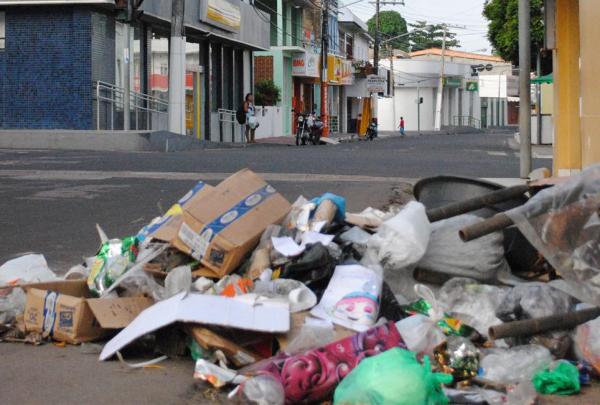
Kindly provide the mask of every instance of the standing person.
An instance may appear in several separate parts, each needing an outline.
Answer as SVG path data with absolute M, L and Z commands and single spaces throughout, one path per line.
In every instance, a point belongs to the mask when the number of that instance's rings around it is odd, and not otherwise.
M 245 98 L 243 106 L 243 110 L 246 115 L 245 135 L 247 143 L 255 143 L 256 118 L 255 117 L 255 107 L 253 103 L 253 93 L 248 93 Z
M 400 122 L 399 128 L 400 130 L 400 134 L 403 138 L 405 135 L 405 122 L 403 117 L 401 117 Z

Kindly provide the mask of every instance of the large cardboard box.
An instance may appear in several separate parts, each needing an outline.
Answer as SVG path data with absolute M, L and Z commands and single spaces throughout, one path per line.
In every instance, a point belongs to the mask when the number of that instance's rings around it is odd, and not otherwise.
M 118 329 L 126 327 L 140 312 L 153 304 L 152 300 L 144 297 L 124 298 L 92 299 L 85 280 L 61 281 L 45 283 L 26 287 L 27 295 L 24 317 L 25 328 L 29 332 L 38 332 L 55 340 L 75 344 L 95 340 L 105 335 L 108 329 Z
M 179 230 L 178 238 L 172 245 L 199 260 L 207 268 L 213 272 L 215 277 L 221 277 L 233 271 L 256 245 L 261 235 L 268 225 L 280 223 L 291 209 L 290 203 L 260 177 L 248 169 L 236 173 L 223 181 L 203 197 L 197 200 L 193 206 L 186 207 L 183 214 L 183 222 Z
M 174 205 L 161 218 L 145 227 L 141 234 L 144 238 L 161 240 L 165 242 L 172 243 L 176 240 L 179 229 L 183 221 L 182 214 L 188 208 L 196 206 L 198 202 L 203 197 L 209 194 L 213 187 L 201 181 L 200 181 Z M 189 254 L 190 250 L 184 252 Z

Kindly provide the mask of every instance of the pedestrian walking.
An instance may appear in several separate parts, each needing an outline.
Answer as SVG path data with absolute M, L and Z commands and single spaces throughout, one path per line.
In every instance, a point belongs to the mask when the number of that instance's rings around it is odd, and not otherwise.
M 405 122 L 403 117 L 401 117 L 400 121 L 399 130 L 400 128 L 400 133 L 401 137 L 404 137 L 405 135 Z
M 255 131 L 258 126 L 257 120 L 255 116 L 255 107 L 253 103 L 253 93 L 248 93 L 245 98 L 243 106 L 243 110 L 246 116 L 245 135 L 247 143 L 255 143 Z

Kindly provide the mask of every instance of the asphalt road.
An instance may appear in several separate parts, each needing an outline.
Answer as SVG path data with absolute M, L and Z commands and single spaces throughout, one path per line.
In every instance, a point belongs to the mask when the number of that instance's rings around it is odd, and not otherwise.
M 0 150 L 0 262 L 29 251 L 45 254 L 52 268 L 61 273 L 81 261 L 82 256 L 93 255 L 98 246 L 95 224 L 100 224 L 110 237 L 121 237 L 134 233 L 187 192 L 196 181 L 202 179 L 215 184 L 228 175 L 246 167 L 260 173 L 291 201 L 301 194 L 309 198 L 327 191 L 346 196 L 350 210 L 361 210 L 368 206 L 380 206 L 388 201 L 394 188 L 406 183 L 414 183 L 418 178 L 443 174 L 496 178 L 517 177 L 519 172 L 518 154 L 506 145 L 511 134 L 463 134 L 380 139 L 373 142 L 352 142 L 335 146 L 303 147 L 276 145 L 254 145 L 236 148 L 210 149 L 191 152 L 167 153 L 132 153 L 69 151 L 26 151 Z M 551 166 L 551 159 L 535 160 L 535 166 Z
M 340 145 L 302 148 L 271 145 L 253 145 L 242 148 L 211 149 L 181 153 L 119 153 L 67 151 L 26 151 L 0 150 L 0 262 L 29 251 L 44 253 L 54 271 L 62 273 L 86 256 L 93 255 L 99 244 L 94 225 L 99 222 L 110 237 L 126 236 L 135 232 L 154 217 L 163 212 L 201 178 L 215 184 L 229 174 L 246 167 L 261 173 L 288 199 L 293 200 L 300 194 L 310 197 L 329 191 L 345 196 L 350 210 L 357 211 L 369 206 L 380 207 L 396 196 L 396 191 L 422 177 L 446 174 L 492 178 L 507 178 L 519 176 L 518 155 L 506 145 L 511 134 L 408 137 L 407 139 L 388 138 L 369 143 L 357 142 Z M 17 344 L 0 344 L 0 396 L 2 403 L 62 403 L 209 403 L 213 393 L 204 386 L 196 387 L 192 382 L 193 362 L 168 360 L 160 369 L 131 370 L 115 361 L 99 365 L 96 354 L 85 354 L 77 347 L 58 348 L 51 345 L 36 348 Z M 535 160 L 535 166 L 551 167 L 551 159 Z

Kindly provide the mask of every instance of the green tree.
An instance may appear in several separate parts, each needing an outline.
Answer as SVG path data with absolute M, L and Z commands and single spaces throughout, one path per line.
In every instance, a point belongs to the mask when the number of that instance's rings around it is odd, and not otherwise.
M 384 41 L 388 38 L 390 38 L 407 33 L 407 24 L 405 19 L 396 11 L 391 10 L 380 12 L 380 26 L 381 40 Z M 400 49 L 406 51 L 408 50 L 408 37 L 401 37 L 388 43 L 396 49 Z M 375 15 L 367 21 L 369 34 L 374 38 L 376 34 L 376 22 Z
M 272 106 L 277 104 L 281 100 L 280 96 L 281 92 L 278 86 L 271 80 L 263 80 L 255 84 L 255 104 L 261 106 Z
M 489 21 L 488 28 L 488 38 L 496 53 L 504 59 L 511 62 L 515 65 L 519 65 L 518 28 L 518 4 L 519 0 L 486 0 L 483 13 L 484 17 Z M 543 6 L 543 0 L 531 0 L 531 17 L 532 63 L 534 67 L 536 56 L 542 46 L 544 38 L 544 28 L 542 8 Z
M 444 26 L 441 24 L 429 24 L 425 21 L 420 20 L 413 24 L 409 24 L 412 29 L 409 37 L 410 41 L 411 49 L 415 51 L 432 48 L 442 48 L 444 32 Z M 460 43 L 456 38 L 456 34 L 452 32 L 448 31 L 446 37 L 446 48 L 453 48 L 460 47 Z

